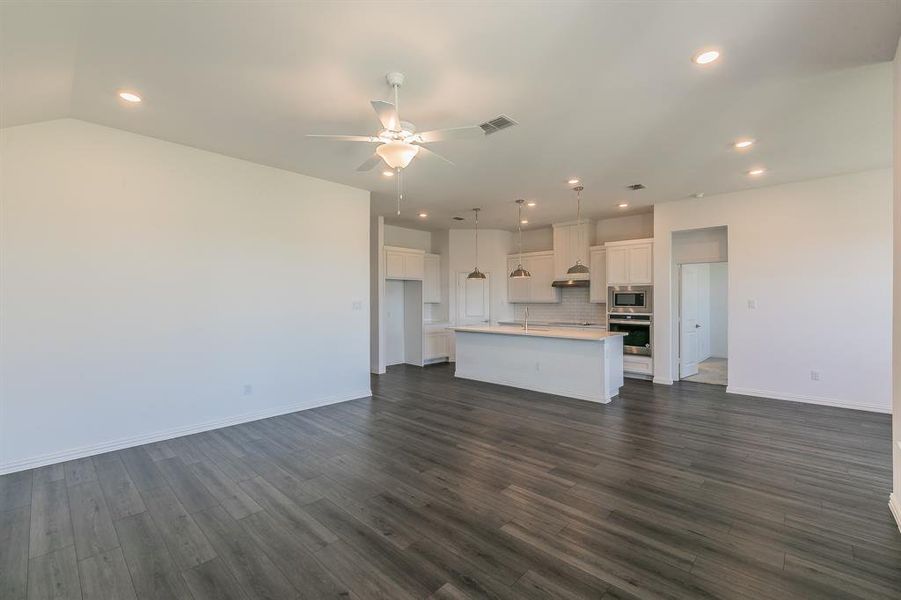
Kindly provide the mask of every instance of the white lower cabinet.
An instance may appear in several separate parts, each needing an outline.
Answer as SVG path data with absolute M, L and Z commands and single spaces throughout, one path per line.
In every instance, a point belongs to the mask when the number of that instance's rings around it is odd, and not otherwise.
M 627 354 L 623 356 L 623 370 L 626 375 L 631 374 L 649 376 L 653 376 L 653 360 L 651 357 L 638 355 L 631 355 Z
M 425 334 L 424 353 L 423 357 L 424 361 L 428 361 L 446 358 L 450 356 L 450 331 L 430 331 Z

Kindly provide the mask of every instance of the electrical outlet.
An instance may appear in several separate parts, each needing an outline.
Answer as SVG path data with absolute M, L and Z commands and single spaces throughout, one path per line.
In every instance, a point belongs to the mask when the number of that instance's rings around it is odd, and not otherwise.
M 820 373 L 819 371 L 811 370 L 810 373 L 810 379 L 813 381 L 819 381 L 820 379 Z
M 754 299 L 749 299 L 747 303 L 748 309 L 751 310 L 756 310 L 757 308 L 757 301 Z
M 358 300 L 354 300 L 352 304 L 352 308 L 354 311 L 358 311 L 362 310 L 362 301 Z
M 243 387 L 243 395 L 245 396 L 249 396 L 253 394 L 253 386 L 250 384 L 245 384 Z
M 540 371 L 540 364 L 541 363 L 537 362 L 535 364 L 535 369 L 536 371 Z

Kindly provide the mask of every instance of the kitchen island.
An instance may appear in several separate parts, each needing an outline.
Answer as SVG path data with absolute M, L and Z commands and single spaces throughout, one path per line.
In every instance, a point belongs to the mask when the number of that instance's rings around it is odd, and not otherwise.
M 455 332 L 456 354 L 456 377 L 494 383 L 607 404 L 618 392 L 623 383 L 623 334 L 594 329 L 552 328 L 525 328 L 514 326 L 460 326 L 449 328 Z

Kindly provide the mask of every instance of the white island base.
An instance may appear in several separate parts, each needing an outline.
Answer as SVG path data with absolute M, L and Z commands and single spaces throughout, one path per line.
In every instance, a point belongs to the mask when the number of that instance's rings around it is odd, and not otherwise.
M 452 327 L 455 332 L 456 354 L 456 377 L 510 386 L 595 402 L 608 403 L 619 391 L 623 384 L 623 334 L 598 331 L 563 329 L 531 329 L 527 332 L 518 327 L 495 326 Z

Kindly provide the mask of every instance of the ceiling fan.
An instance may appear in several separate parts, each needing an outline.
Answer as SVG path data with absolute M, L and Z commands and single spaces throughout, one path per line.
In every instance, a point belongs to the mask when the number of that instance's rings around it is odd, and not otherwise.
M 394 90 L 394 104 L 377 99 L 370 102 L 382 127 L 376 136 L 352 135 L 326 135 L 310 134 L 306 136 L 342 141 L 372 143 L 378 144 L 373 154 L 356 169 L 360 172 L 370 171 L 382 160 L 397 173 L 408 165 L 419 154 L 438 158 L 453 165 L 451 161 L 428 148 L 425 144 L 450 140 L 482 137 L 516 124 L 512 119 L 502 115 L 495 119 L 479 125 L 434 130 L 418 133 L 414 124 L 400 119 L 398 98 L 399 90 L 405 79 L 403 73 L 393 72 L 386 75 L 387 82 Z

